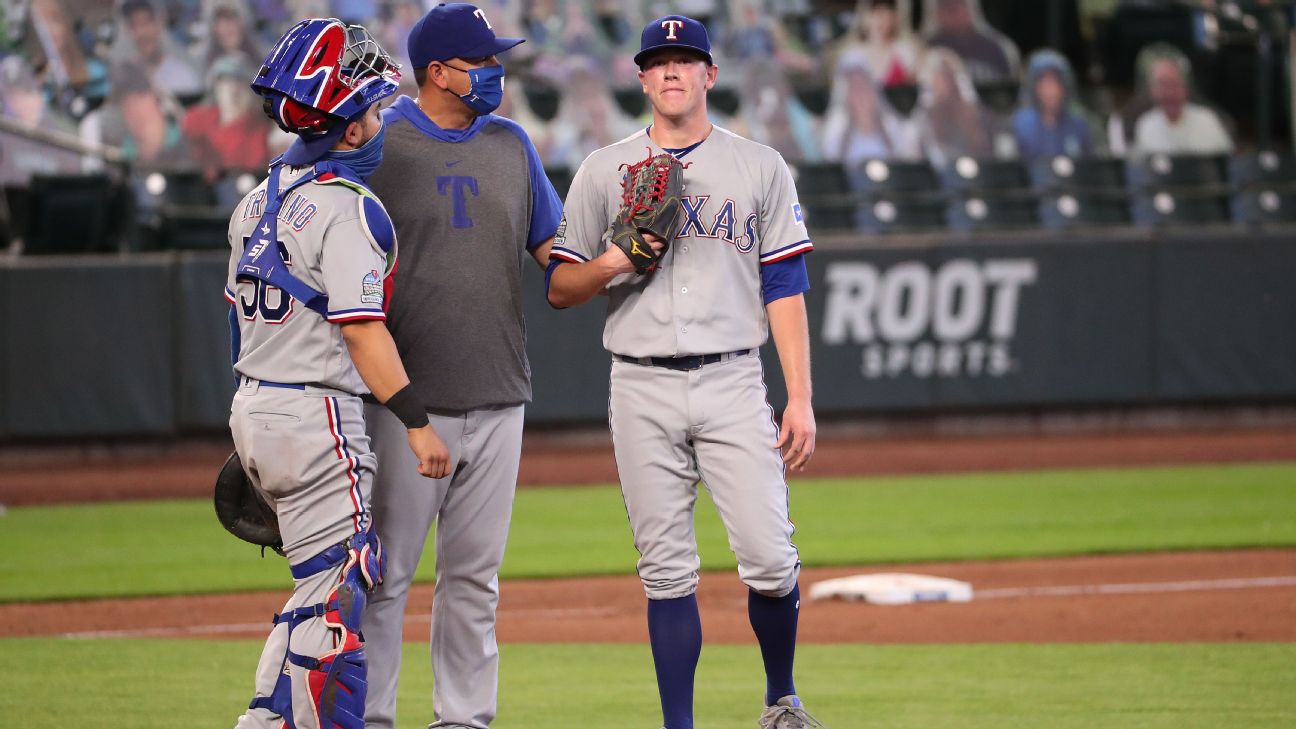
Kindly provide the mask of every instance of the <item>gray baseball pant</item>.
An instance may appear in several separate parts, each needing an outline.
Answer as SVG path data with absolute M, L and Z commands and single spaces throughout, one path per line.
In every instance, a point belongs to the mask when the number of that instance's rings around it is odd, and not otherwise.
M 788 488 L 779 451 L 774 447 L 779 434 L 768 402 L 760 358 L 753 353 L 686 372 L 613 360 L 610 378 L 609 417 L 622 492 L 640 559 L 636 567 L 649 599 L 672 599 L 696 592 L 700 559 L 693 525 L 699 479 L 708 487 L 737 560 L 740 578 L 753 591 L 776 598 L 787 594 L 794 588 L 800 569 L 799 555 L 791 540 L 794 528 L 789 519 Z
M 407 595 L 429 531 L 436 527 L 436 582 L 431 624 L 431 660 L 434 676 L 432 727 L 487 729 L 497 710 L 498 658 L 495 623 L 499 594 L 498 573 L 504 554 L 520 460 L 524 406 L 453 413 L 429 413 L 432 425 L 449 450 L 452 475 L 435 481 L 418 476 L 403 424 L 384 407 L 366 404 L 366 418 L 379 466 L 372 499 L 375 525 L 387 556 L 386 580 L 373 594 L 362 622 L 369 662 L 369 689 L 366 713 L 366 729 L 391 729 L 395 726 L 396 700 Z

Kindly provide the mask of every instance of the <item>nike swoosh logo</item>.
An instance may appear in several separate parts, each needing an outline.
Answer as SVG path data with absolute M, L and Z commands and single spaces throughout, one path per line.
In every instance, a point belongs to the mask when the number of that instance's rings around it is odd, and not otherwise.
M 453 167 L 460 163 L 460 161 L 448 161 L 445 163 L 448 168 Z

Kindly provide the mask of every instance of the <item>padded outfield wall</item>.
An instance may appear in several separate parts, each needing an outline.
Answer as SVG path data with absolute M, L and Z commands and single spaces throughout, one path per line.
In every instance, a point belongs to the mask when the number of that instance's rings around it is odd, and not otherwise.
M 1296 242 L 1291 231 L 1225 231 L 1061 237 L 1040 233 L 995 237 L 886 239 L 885 245 L 822 248 L 809 257 L 812 291 L 808 294 L 817 413 L 835 415 L 1144 404 L 1296 400 Z M 221 253 L 170 253 L 122 257 L 20 258 L 0 262 L 0 438 L 59 438 L 200 433 L 225 429 L 232 386 L 223 284 L 226 262 Z M 576 310 L 554 311 L 544 303 L 541 272 L 527 263 L 525 294 L 536 397 L 527 414 L 530 425 L 604 421 L 609 360 L 601 345 L 602 306 L 598 301 Z M 764 358 L 774 404 L 784 396 L 771 344 Z

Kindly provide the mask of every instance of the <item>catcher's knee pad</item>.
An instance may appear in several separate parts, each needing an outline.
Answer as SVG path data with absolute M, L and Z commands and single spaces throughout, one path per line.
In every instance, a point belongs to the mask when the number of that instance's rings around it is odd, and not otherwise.
M 289 652 L 288 661 L 307 669 L 306 684 L 316 724 L 320 729 L 363 729 L 365 704 L 367 689 L 367 660 L 362 642 L 355 633 L 346 633 L 346 639 L 337 649 L 317 658 L 309 658 Z
M 283 668 L 289 663 L 306 669 L 306 687 L 309 692 L 316 725 L 322 729 L 364 729 L 364 703 L 367 691 L 367 666 L 360 626 L 369 591 L 382 581 L 385 560 L 377 535 L 370 530 L 356 535 L 291 568 L 295 578 L 302 579 L 341 565 L 339 580 L 324 601 L 275 616 L 274 624 L 289 623 L 289 645 L 292 631 L 308 620 L 319 619 L 338 636 L 334 649 L 320 656 L 307 656 L 286 650 L 279 678 L 270 697 L 255 697 L 249 708 L 265 708 L 282 717 L 288 729 L 308 726 L 293 717 L 291 676 Z

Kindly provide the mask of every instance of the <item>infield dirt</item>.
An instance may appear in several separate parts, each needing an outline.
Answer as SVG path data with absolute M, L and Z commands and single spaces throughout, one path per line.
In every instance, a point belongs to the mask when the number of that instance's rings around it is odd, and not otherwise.
M 901 565 L 805 570 L 802 579 L 803 592 L 815 581 L 865 572 L 909 571 L 967 580 L 984 595 L 999 595 L 962 604 L 937 603 L 890 607 L 834 601 L 804 602 L 800 632 L 804 642 L 922 643 L 1168 641 L 1296 641 L 1296 548 Z M 1201 432 L 949 438 L 827 439 L 821 445 L 809 476 L 1296 460 L 1296 430 L 1282 428 Z M 0 637 L 46 635 L 101 635 L 222 638 L 263 636 L 287 591 L 210 596 L 0 604 Z M 211 445 L 151 456 L 85 458 L 5 467 L 0 502 L 15 505 L 120 499 L 207 496 L 216 469 L 229 451 L 227 446 Z M 503 583 L 498 635 L 505 642 L 646 642 L 643 594 L 635 575 L 572 580 L 522 580 Z M 604 483 L 615 480 L 615 465 L 605 443 L 563 443 L 535 435 L 525 444 L 521 483 Z M 699 593 L 707 642 L 753 642 L 747 622 L 745 590 L 734 573 L 707 573 Z M 418 584 L 410 594 L 406 639 L 427 641 L 432 586 Z

